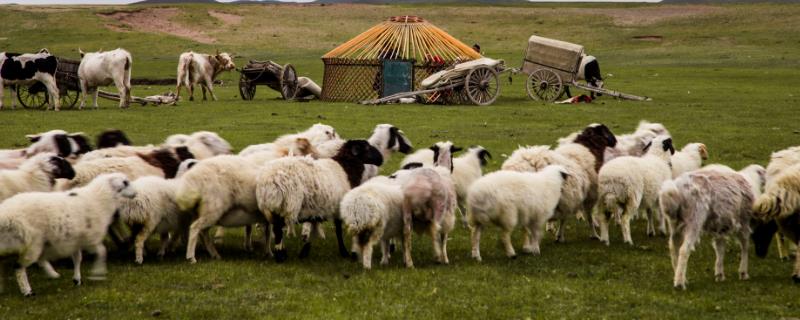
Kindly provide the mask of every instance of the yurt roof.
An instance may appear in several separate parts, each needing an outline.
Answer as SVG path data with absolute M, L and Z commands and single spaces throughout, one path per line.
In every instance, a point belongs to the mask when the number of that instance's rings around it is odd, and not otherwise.
M 437 56 L 445 61 L 453 61 L 458 58 L 465 60 L 480 59 L 481 55 L 468 46 L 432 24 L 417 16 L 395 16 L 371 28 L 359 35 L 325 54 L 322 58 L 346 58 L 358 60 L 373 59 L 399 59 L 408 60 L 413 59 L 419 62 L 427 61 Z

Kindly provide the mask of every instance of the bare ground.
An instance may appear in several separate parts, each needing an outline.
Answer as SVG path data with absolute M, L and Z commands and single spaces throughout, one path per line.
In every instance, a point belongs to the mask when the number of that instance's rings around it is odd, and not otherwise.
M 241 24 L 244 17 L 240 15 L 229 13 L 219 11 L 209 10 L 208 13 L 211 16 L 221 21 L 226 25 L 230 25 L 233 26 Z
M 722 8 L 718 7 L 699 5 L 676 5 L 672 6 L 645 7 L 631 8 L 595 8 L 588 11 L 583 8 L 567 8 L 561 9 L 571 13 L 578 14 L 588 14 L 586 13 L 605 15 L 611 17 L 615 25 L 624 26 L 648 25 L 671 19 L 693 17 L 711 14 L 720 12 Z
M 171 19 L 178 15 L 181 11 L 177 8 L 148 8 L 134 11 L 117 11 L 110 13 L 103 13 L 97 14 L 103 17 L 111 19 L 128 26 L 134 31 L 156 33 L 165 33 L 185 38 L 191 39 L 198 42 L 207 44 L 214 43 L 216 39 L 199 30 L 171 21 Z M 123 32 L 126 30 L 118 26 L 106 24 L 106 27 L 114 31 Z

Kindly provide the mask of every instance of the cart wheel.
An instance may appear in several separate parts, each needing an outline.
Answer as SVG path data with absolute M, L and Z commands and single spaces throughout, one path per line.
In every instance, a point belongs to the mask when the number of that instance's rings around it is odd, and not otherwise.
M 17 98 L 20 103 L 24 108 L 29 109 L 41 109 L 45 107 L 48 102 L 47 95 L 47 91 L 44 85 L 39 82 L 35 82 L 37 83 L 28 86 L 26 85 L 18 85 L 16 88 L 17 94 Z
M 561 96 L 564 90 L 564 86 L 560 76 L 556 73 L 550 70 L 544 69 L 540 69 L 531 73 L 528 78 L 526 86 L 527 92 L 529 97 L 534 100 L 554 101 Z
M 483 106 L 491 104 L 496 100 L 500 92 L 499 79 L 497 72 L 493 69 L 488 67 L 479 67 L 469 71 L 465 79 L 465 86 L 466 92 L 469 98 L 474 104 Z
M 79 99 L 81 92 L 76 90 L 62 89 L 60 96 L 61 108 L 70 109 L 74 107 Z
M 240 97 L 244 100 L 252 100 L 255 96 L 256 89 L 256 85 L 252 83 L 245 75 L 243 72 L 240 77 L 239 87 Z
M 297 91 L 298 82 L 296 72 L 294 68 L 291 64 L 286 64 L 283 68 L 280 81 L 282 97 L 286 100 L 289 100 L 294 98 Z

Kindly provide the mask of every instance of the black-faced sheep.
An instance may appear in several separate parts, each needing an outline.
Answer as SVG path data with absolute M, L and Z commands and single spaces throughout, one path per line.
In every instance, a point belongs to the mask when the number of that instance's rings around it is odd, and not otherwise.
M 795 264 L 791 279 L 800 284 L 800 163 L 796 165 L 784 168 L 767 182 L 765 192 L 757 198 L 753 207 L 756 215 L 760 218 L 766 220 L 756 227 L 753 236 L 757 256 L 765 257 L 769 246 L 776 231 L 780 231 L 784 236 L 790 239 L 797 246 L 795 258 Z
M 335 223 L 339 251 L 342 256 L 350 256 L 344 244 L 342 230 L 342 223 L 339 213 L 339 204 L 343 196 L 351 189 L 359 185 L 363 177 L 365 165 L 370 164 L 378 166 L 384 162 L 379 151 L 364 140 L 348 140 L 333 158 L 315 160 L 308 158 L 293 157 L 277 159 L 264 165 L 260 171 L 256 188 L 258 207 L 266 216 L 273 229 L 275 237 L 275 259 L 279 262 L 285 261 L 287 256 L 284 246 L 283 228 L 286 223 L 311 222 L 316 226 L 321 220 L 332 219 Z M 310 251 L 312 234 L 303 234 L 304 245 L 299 257 L 306 257 Z
M 63 158 L 51 153 L 40 153 L 28 159 L 16 170 L 0 170 L 0 202 L 18 193 L 39 191 L 40 192 L 53 191 L 56 179 L 71 179 L 75 177 L 75 172 L 70 164 Z

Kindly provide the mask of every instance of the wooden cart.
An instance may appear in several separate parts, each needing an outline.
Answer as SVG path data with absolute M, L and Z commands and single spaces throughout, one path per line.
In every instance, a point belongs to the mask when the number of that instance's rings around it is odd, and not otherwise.
M 57 58 L 58 64 L 55 76 L 61 102 L 61 108 L 71 108 L 75 106 L 81 94 L 80 83 L 78 76 L 78 68 L 81 61 L 62 58 Z M 40 81 L 29 85 L 16 85 L 17 99 L 24 108 L 33 109 L 43 109 L 49 104 L 49 100 L 46 87 Z
M 272 61 L 261 61 L 251 60 L 247 65 L 240 70 L 240 78 L 239 87 L 240 95 L 243 100 L 252 100 L 255 96 L 257 85 L 266 85 L 272 89 L 281 93 L 282 98 L 286 100 L 294 99 L 297 89 L 298 82 L 296 72 L 293 66 L 289 64 L 282 66 Z
M 528 75 L 526 83 L 526 92 L 531 99 L 551 102 L 561 97 L 568 85 L 585 90 L 625 99 L 645 101 L 650 99 L 646 97 L 642 97 L 587 85 L 578 82 L 578 74 L 581 61 L 584 55 L 584 50 L 583 46 L 562 41 L 533 35 L 529 39 L 521 68 L 516 70 Z

